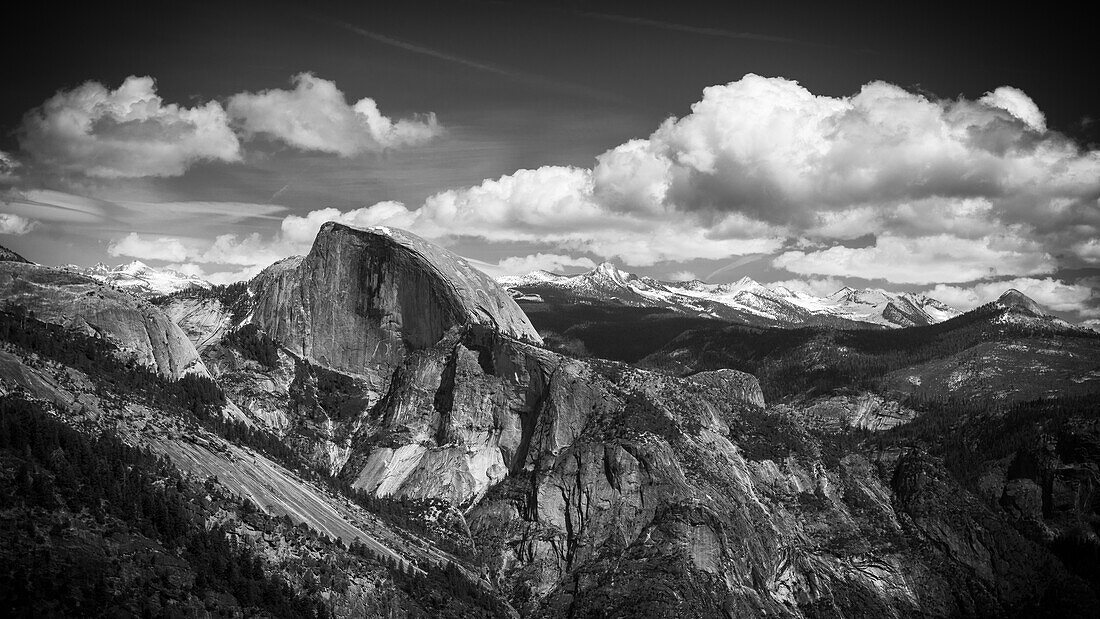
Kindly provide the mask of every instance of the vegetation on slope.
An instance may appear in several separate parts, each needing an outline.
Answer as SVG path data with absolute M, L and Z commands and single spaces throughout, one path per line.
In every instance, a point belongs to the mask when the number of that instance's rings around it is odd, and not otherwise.
M 251 308 L 249 291 L 247 282 L 236 282 L 228 285 L 214 285 L 209 288 L 194 287 L 153 298 L 149 300 L 156 305 L 166 305 L 177 299 L 215 300 L 230 310 L 233 323 L 238 324 L 246 317 Z
M 992 324 L 991 320 L 999 311 L 994 305 L 987 305 L 947 321 L 933 325 L 889 330 L 841 330 L 818 328 L 786 329 L 764 329 L 738 325 L 686 332 L 643 361 L 641 365 L 674 373 L 686 373 L 723 368 L 731 368 L 757 375 L 767 401 L 776 401 L 791 395 L 822 395 L 845 389 L 874 389 L 880 378 L 892 371 L 951 356 L 991 340 L 1049 335 L 1050 331 L 1021 324 Z M 1060 332 L 1059 337 L 1100 342 L 1100 333 L 1082 332 Z
M 269 336 L 253 324 L 249 323 L 226 334 L 222 341 L 240 350 L 245 357 L 259 363 L 267 369 L 275 369 L 278 364 L 278 344 Z
M 168 462 L 149 451 L 132 447 L 109 435 L 92 439 L 47 416 L 28 400 L 7 396 L 0 399 L 0 488 L 4 566 L 0 573 L 0 606 L 18 615 L 92 616 L 123 613 L 161 616 L 204 609 L 209 603 L 220 609 L 260 610 L 282 617 L 321 617 L 330 615 L 319 596 L 296 594 L 286 582 L 264 571 L 262 561 L 245 546 L 232 540 L 224 526 L 206 527 L 208 513 L 201 507 L 209 490 L 186 482 Z
M 310 467 L 298 454 L 275 435 L 223 416 L 221 409 L 226 400 L 215 382 L 208 378 L 190 375 L 174 382 L 134 362 L 120 359 L 116 348 L 106 340 L 38 320 L 21 306 L 8 305 L 0 309 L 0 339 L 34 354 L 79 370 L 95 380 L 101 395 L 120 402 L 136 400 L 200 426 L 233 443 L 251 447 L 316 484 L 343 495 L 395 525 L 418 534 L 428 535 L 442 549 L 466 557 L 471 550 L 459 540 L 445 538 L 425 523 L 424 512 L 440 507 L 430 502 L 371 497 L 352 489 L 346 482 Z M 452 565 L 421 565 L 422 573 L 405 573 L 398 564 L 387 565 L 401 590 L 418 603 L 410 610 L 434 617 L 500 616 L 506 613 L 504 604 Z M 311 366 L 310 371 L 323 373 L 318 402 L 335 410 L 345 409 L 339 386 L 346 376 Z M 139 450 L 151 459 L 125 464 L 128 469 L 145 472 L 148 461 L 160 466 L 149 474 L 163 479 L 171 467 L 164 461 Z M 9 414 L 9 409 L 0 407 L 4 422 L 18 423 L 18 414 L 44 415 L 27 409 L 34 406 L 20 399 L 13 409 L 23 412 Z M 20 602 L 39 604 L 47 592 L 30 588 Z M 144 582 L 110 599 L 129 599 L 153 585 Z M 71 440 L 82 435 L 47 417 L 48 428 L 59 427 Z M 33 475 L 28 487 L 31 492 L 43 492 L 40 487 L 53 488 L 52 482 L 35 481 Z M 379 561 L 367 548 L 357 543 L 352 549 L 366 559 Z M 32 552 L 41 539 L 33 537 L 21 541 L 30 545 L 23 549 Z M 272 612 L 276 616 L 315 616 L 287 611 Z M 175 601 L 192 599 L 177 590 Z M 117 454 L 108 448 L 102 451 L 109 460 Z M 58 609 L 57 614 L 85 614 Z M 101 590 L 104 586 L 96 581 L 88 585 Z M 82 581 L 71 585 L 80 590 L 86 583 Z M 91 549 L 97 556 L 107 551 Z M 132 508 L 128 504 L 118 508 L 124 511 Z M 151 614 L 161 615 L 164 608 Z

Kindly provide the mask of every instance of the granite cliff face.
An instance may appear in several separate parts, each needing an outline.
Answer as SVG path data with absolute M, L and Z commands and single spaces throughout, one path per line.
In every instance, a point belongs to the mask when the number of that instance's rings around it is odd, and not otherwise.
M 457 256 L 408 233 L 385 228 L 359 229 L 331 222 L 322 227 L 309 254 L 300 260 L 283 261 L 255 281 L 256 304 L 251 320 L 293 353 L 334 369 L 368 376 L 381 386 L 392 370 L 408 353 L 435 345 L 451 327 L 469 324 L 493 326 L 510 336 L 540 342 L 539 336 L 514 301 L 488 278 Z
M 159 309 L 126 293 L 102 284 L 89 277 L 48 267 L 13 261 L 0 261 L 0 298 L 5 303 L 20 305 L 33 312 L 39 319 L 103 337 L 118 347 L 122 353 L 170 378 L 177 378 L 188 373 L 207 374 L 206 369 L 193 344 L 178 326 Z

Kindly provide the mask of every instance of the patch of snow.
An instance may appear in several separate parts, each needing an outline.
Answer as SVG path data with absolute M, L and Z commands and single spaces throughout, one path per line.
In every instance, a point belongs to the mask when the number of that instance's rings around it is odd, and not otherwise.
M 717 318 L 746 314 L 785 324 L 803 324 L 808 318 L 816 316 L 895 327 L 939 323 L 962 313 L 930 297 L 909 293 L 894 293 L 879 289 L 854 289 L 846 287 L 826 297 L 818 297 L 779 285 L 767 286 L 747 277 L 733 283 L 713 284 L 701 281 L 666 282 L 630 274 L 606 262 L 588 272 L 570 277 L 537 270 L 526 275 L 500 277 L 497 282 L 518 296 L 517 288 L 526 287 L 553 289 L 570 293 L 580 299 L 591 299 L 631 306 L 654 307 Z M 534 291 L 522 291 L 523 295 L 535 295 Z

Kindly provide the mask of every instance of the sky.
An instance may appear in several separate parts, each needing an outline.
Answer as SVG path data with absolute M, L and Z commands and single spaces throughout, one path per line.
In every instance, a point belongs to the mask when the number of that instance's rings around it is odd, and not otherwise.
M 774 3 L 716 9 L 687 2 L 441 2 L 359 3 L 199 2 L 114 3 L 111 7 L 35 7 L 10 31 L 0 110 L 0 243 L 42 264 L 145 261 L 224 282 L 249 277 L 279 258 L 306 252 L 323 221 L 402 227 L 450 248 L 494 276 L 544 269 L 574 274 L 609 260 L 623 269 L 660 278 L 726 282 L 747 276 L 823 295 L 846 285 L 923 292 L 965 310 L 1015 287 L 1066 319 L 1096 325 L 1100 319 L 1100 100 L 1094 87 L 1097 46 L 1085 20 L 1048 2 L 1040 12 L 857 4 L 776 11 Z

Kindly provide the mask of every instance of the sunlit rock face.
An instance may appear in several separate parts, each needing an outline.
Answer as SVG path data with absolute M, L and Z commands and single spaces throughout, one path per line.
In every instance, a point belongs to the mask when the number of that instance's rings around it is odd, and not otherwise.
M 279 263 L 272 272 L 261 275 L 254 283 L 257 303 L 251 320 L 294 353 L 334 369 L 373 377 L 381 384 L 408 353 L 432 347 L 452 327 L 470 324 L 489 325 L 512 337 L 538 342 L 540 338 L 516 303 L 491 280 L 456 255 L 405 232 L 384 228 L 360 229 L 331 222 L 322 227 L 309 254 L 296 263 Z
M 191 372 L 207 375 L 207 371 L 194 346 L 181 329 L 158 308 L 129 294 L 105 285 L 89 277 L 48 267 L 12 261 L 0 261 L 0 298 L 5 302 L 23 306 L 41 320 L 103 337 L 120 349 L 121 354 L 170 378 L 177 378 Z

